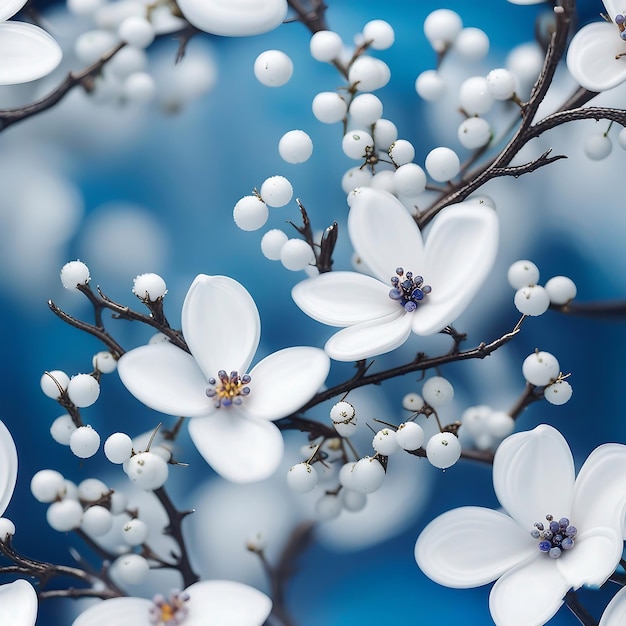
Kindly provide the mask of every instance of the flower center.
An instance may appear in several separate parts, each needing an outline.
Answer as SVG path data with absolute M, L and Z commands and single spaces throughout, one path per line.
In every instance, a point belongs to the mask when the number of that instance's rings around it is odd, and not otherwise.
M 188 608 L 186 604 L 190 598 L 188 592 L 181 592 L 177 590 L 170 591 L 169 598 L 159 594 L 155 595 L 153 599 L 153 603 L 149 610 L 149 623 L 158 626 L 177 626 L 184 623 L 188 613 Z
M 556 521 L 552 515 L 546 515 L 547 524 L 540 522 L 534 523 L 534 529 L 530 531 L 532 538 L 539 539 L 538 546 L 539 550 L 554 558 L 560 557 L 563 551 L 569 550 L 574 547 L 574 538 L 577 533 L 577 528 L 570 524 L 570 520 L 564 517 Z
M 247 375 L 240 376 L 237 371 L 232 371 L 229 376 L 225 370 L 218 371 L 218 379 L 212 378 L 208 380 L 209 386 L 206 391 L 207 396 L 214 399 L 214 403 L 217 408 L 230 406 L 234 404 L 238 405 L 242 403 L 242 397 L 249 394 L 250 389 L 247 385 L 251 382 L 251 377 Z
M 618 26 L 620 36 L 622 40 L 626 41 L 626 16 L 623 14 L 617 14 L 614 19 L 615 24 Z M 626 53 L 621 53 L 616 55 L 616 59 L 626 56 Z
M 396 276 L 391 277 L 392 288 L 389 292 L 390 298 L 399 302 L 407 312 L 414 312 L 417 308 L 418 304 L 421 304 L 425 296 L 432 292 L 431 286 L 424 284 L 424 280 L 422 276 L 414 276 L 412 272 L 408 271 L 405 273 L 403 268 L 396 268 Z

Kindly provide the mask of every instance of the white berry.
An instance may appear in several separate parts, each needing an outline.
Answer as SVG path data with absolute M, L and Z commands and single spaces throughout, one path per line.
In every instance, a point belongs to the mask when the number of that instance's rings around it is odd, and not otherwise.
M 77 290 L 77 287 L 87 285 L 90 279 L 90 274 L 89 269 L 86 264 L 78 260 L 66 263 L 62 268 L 60 275 L 63 286 L 69 290 Z
M 48 397 L 54 399 L 58 399 L 61 395 L 62 392 L 66 390 L 69 383 L 69 377 L 65 372 L 58 370 L 51 370 L 43 374 L 40 380 L 40 386 L 44 394 Z
M 38 471 L 32 478 L 30 485 L 31 493 L 39 502 L 48 503 L 53 502 L 64 497 L 65 493 L 65 480 L 62 474 L 55 470 L 47 469 Z
M 272 176 L 264 181 L 261 187 L 260 192 L 261 197 L 266 204 L 271 207 L 280 207 L 284 206 L 291 201 L 293 194 L 293 188 L 288 179 L 282 176 Z
M 256 59 L 254 65 L 254 73 L 257 79 L 264 85 L 270 87 L 278 87 L 284 85 L 289 81 L 293 73 L 293 63 L 290 57 L 282 51 L 276 50 L 269 50 L 260 54 Z
M 70 438 L 70 448 L 74 455 L 80 458 L 88 458 L 94 455 L 100 447 L 100 438 L 98 433 L 90 426 L 83 426 L 76 429 L 72 434 Z
M 519 312 L 524 315 L 533 316 L 540 316 L 548 310 L 550 303 L 550 299 L 548 294 L 544 287 L 537 285 L 531 285 L 522 288 L 517 291 L 514 298 L 514 303 Z
M 371 493 L 378 490 L 381 487 L 385 477 L 385 471 L 382 465 L 377 459 L 370 457 L 364 457 L 355 463 L 352 473 L 352 488 L 357 491 L 364 493 Z
M 130 459 L 132 453 L 133 445 L 130 436 L 125 433 L 118 432 L 109 436 L 106 440 L 104 446 L 104 451 L 105 455 L 109 461 L 115 464 L 121 464 Z
M 235 223 L 241 230 L 248 231 L 253 231 L 259 229 L 267 222 L 269 215 L 269 210 L 267 204 L 256 195 L 248 195 L 240 199 L 235 205 L 233 211 L 233 218 Z
M 396 435 L 396 439 L 399 446 L 405 450 L 410 451 L 416 450 L 422 446 L 424 439 L 424 432 L 422 427 L 418 424 L 414 422 L 406 422 L 399 425 Z
M 555 276 L 547 281 L 544 287 L 548 294 L 551 303 L 557 305 L 562 305 L 566 304 L 576 297 L 577 291 L 575 283 L 569 278 L 565 276 Z
M 70 379 L 67 388 L 67 393 L 71 401 L 78 407 L 83 408 L 88 407 L 95 403 L 99 396 L 100 392 L 100 386 L 98 381 L 91 374 L 77 374 Z
M 443 432 L 432 436 L 427 443 L 426 448 L 427 457 L 430 463 L 434 466 L 441 469 L 445 469 L 453 465 L 459 460 L 461 453 L 461 446 L 457 437 L 453 434 L 449 432 Z
M 313 142 L 308 134 L 301 130 L 292 130 L 284 134 L 280 139 L 278 147 L 279 153 L 282 159 L 289 163 L 295 164 L 305 162 L 311 157 L 313 150 Z
M 372 444 L 375 451 L 384 456 L 392 454 L 398 450 L 399 445 L 396 439 L 396 432 L 393 430 L 388 428 L 384 428 L 377 432 L 373 439 Z
M 424 384 L 422 390 L 422 394 L 425 401 L 432 407 L 437 408 L 450 403 L 454 396 L 454 389 L 451 383 L 446 379 L 438 375 L 427 380 Z
M 507 274 L 507 278 L 510 285 L 516 290 L 529 285 L 533 285 L 537 284 L 540 275 L 538 267 L 533 262 L 526 260 L 518 260 L 509 267 Z
M 522 365 L 522 372 L 525 379 L 531 384 L 537 386 L 545 386 L 556 380 L 560 372 L 560 366 L 558 361 L 555 356 L 550 353 L 543 351 L 536 351 L 529 355 L 524 361 Z
M 429 175 L 437 182 L 447 182 L 456 176 L 460 171 L 461 166 L 459 157 L 452 149 L 445 147 L 438 147 L 429 152 L 425 161 L 425 168 Z
M 150 451 L 146 451 L 135 455 L 123 466 L 130 480 L 140 488 L 146 490 L 156 490 L 164 485 L 169 475 L 169 470 L 167 462 L 160 456 Z
M 557 380 L 556 382 L 547 386 L 544 391 L 544 398 L 550 403 L 554 405 L 562 405 L 569 401 L 573 392 L 572 388 L 568 381 L 564 380 Z
M 167 293 L 167 289 L 165 281 L 160 275 L 153 273 L 145 273 L 135 277 L 132 290 L 133 294 L 143 301 L 150 302 L 154 302 L 164 297 Z
M 304 462 L 295 465 L 290 468 L 287 474 L 287 484 L 292 490 L 298 493 L 307 493 L 313 490 L 317 485 L 319 478 L 316 469 L 308 463 Z

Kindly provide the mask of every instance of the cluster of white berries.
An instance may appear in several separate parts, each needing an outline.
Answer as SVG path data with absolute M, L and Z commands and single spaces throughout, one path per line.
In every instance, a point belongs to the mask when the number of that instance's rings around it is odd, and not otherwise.
M 515 421 L 510 415 L 503 411 L 496 411 L 492 407 L 485 405 L 478 405 L 469 408 L 464 411 L 461 418 L 462 427 L 461 434 L 470 436 L 474 445 L 479 450 L 492 450 L 496 448 L 502 440 L 513 432 L 515 425 Z
M 557 405 L 561 405 L 569 401 L 573 392 L 572 387 L 561 372 L 559 363 L 556 357 L 548 352 L 537 350 L 526 357 L 522 365 L 522 372 L 524 377 L 528 383 L 537 387 L 544 388 L 543 393 L 546 400 L 552 404 Z
M 546 312 L 551 304 L 559 306 L 566 305 L 576 296 L 577 291 L 575 283 L 569 278 L 564 276 L 556 276 L 548 280 L 544 286 L 539 285 L 539 270 L 535 264 L 527 260 L 520 260 L 510 266 L 507 273 L 508 282 L 516 291 L 514 299 L 515 306 L 523 315 L 538 316 Z

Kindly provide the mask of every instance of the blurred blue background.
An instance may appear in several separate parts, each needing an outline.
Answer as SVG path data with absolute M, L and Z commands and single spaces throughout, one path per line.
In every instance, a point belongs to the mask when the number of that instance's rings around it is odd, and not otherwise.
M 40 393 L 39 378 L 45 370 L 62 369 L 71 374 L 88 371 L 99 343 L 60 322 L 45 305 L 49 297 L 73 315 L 89 319 L 90 311 L 81 297 L 63 290 L 57 276 L 62 263 L 78 257 L 91 267 L 93 284 L 115 299 L 139 307 L 131 293 L 132 280 L 137 273 L 159 271 L 168 282 L 167 313 L 176 326 L 184 294 L 196 273 L 227 274 L 242 282 L 256 300 L 263 321 L 260 356 L 293 344 L 323 345 L 331 330 L 307 319 L 290 300 L 289 288 L 304 277 L 262 257 L 259 232 L 243 233 L 232 222 L 232 206 L 270 175 L 288 176 L 318 230 L 337 220 L 341 227 L 335 267 L 349 268 L 351 252 L 345 229 L 347 207 L 340 183 L 344 170 L 354 165 L 340 152 L 341 126 L 319 124 L 309 108 L 315 93 L 334 89 L 343 84 L 334 68 L 314 61 L 308 53 L 308 34 L 301 24 L 288 24 L 267 35 L 245 39 L 195 38 L 188 48 L 206 51 L 215 71 L 214 88 L 173 116 L 148 108 L 87 105 L 78 93 L 52 111 L 10 129 L 0 137 L 0 232 L 3 266 L 0 270 L 4 358 L 2 385 L 5 403 L 1 418 L 13 433 L 21 458 L 16 494 L 6 514 L 19 528 L 14 542 L 25 554 L 53 562 L 71 563 L 68 544 L 90 555 L 76 537 L 58 535 L 45 524 L 45 507 L 32 499 L 28 486 L 32 474 L 45 466 L 58 469 L 75 482 L 111 469 L 101 454 L 81 462 L 49 438 L 48 427 L 62 411 Z M 617 145 L 607 161 L 590 164 L 582 153 L 582 142 L 594 123 L 555 132 L 540 141 L 572 156 L 532 176 L 498 182 L 487 190 L 496 200 L 503 220 L 503 246 L 491 279 L 458 327 L 470 331 L 469 345 L 492 340 L 511 329 L 518 318 L 506 280 L 506 267 L 519 258 L 531 258 L 540 267 L 543 280 L 564 273 L 577 282 L 580 300 L 624 297 L 623 217 L 606 181 L 623 169 L 623 154 Z M 360 551 L 339 552 L 320 545 L 305 551 L 289 590 L 288 604 L 299 626 L 490 623 L 487 600 L 489 587 L 461 591 L 442 588 L 425 578 L 414 563 L 413 546 L 420 529 L 440 512 L 466 503 L 497 507 L 488 468 L 463 461 L 444 473 L 426 470 L 433 482 L 427 506 L 416 506 L 399 535 Z M 572 371 L 573 398 L 567 406 L 533 405 L 517 423 L 520 430 L 546 421 L 558 427 L 570 441 L 578 466 L 595 446 L 606 441 L 626 441 L 622 399 L 624 334 L 618 322 L 578 319 L 550 313 L 526 323 L 520 339 L 492 357 L 496 365 L 456 364 L 440 372 L 455 382 L 459 401 L 450 422 L 471 404 L 489 404 L 506 411 L 524 387 L 520 369 L 523 358 L 538 347 L 558 356 L 563 372 Z M 436 57 L 422 34 L 423 19 L 439 2 L 329 0 L 328 23 L 348 44 L 369 19 L 386 19 L 397 29 L 394 48 L 375 53 L 392 67 L 392 81 L 378 93 L 384 104 L 384 113 L 415 146 L 418 164 L 433 147 L 450 144 L 461 118 L 420 101 L 413 86 L 418 73 L 434 67 Z M 469 68 L 467 76 L 502 66 L 511 47 L 532 40 L 535 21 L 546 5 L 516 6 L 503 0 L 470 3 L 451 1 L 444 6 L 460 12 L 465 25 L 485 29 L 492 43 L 488 60 Z M 83 415 L 104 437 L 120 428 L 136 434 L 151 429 L 158 418 L 127 395 L 114 375 L 104 378 L 101 399 Z M 257 54 L 272 47 L 285 51 L 294 59 L 294 77 L 285 87 L 270 89 L 258 84 L 251 69 Z M 302 165 L 289 165 L 280 160 L 276 146 L 284 131 L 303 128 L 314 139 L 314 156 Z M 176 502 L 182 507 L 198 505 L 186 497 L 191 486 L 214 475 L 183 436 L 181 458 L 192 465 L 185 475 L 178 472 Z M 386 418 L 398 422 L 402 394 L 420 389 L 416 375 L 377 388 L 395 413 Z M 0 91 L 2 107 L 27 101 L 59 81 L 65 68 L 42 84 Z M 54 5 L 48 16 L 50 31 L 68 48 L 82 24 L 70 24 Z M 114 334 L 127 349 L 147 340 L 149 333 L 133 324 L 111 323 Z M 61 601 L 49 601 L 40 607 L 39 626 L 70 623 Z M 273 209 L 268 227 L 289 228 L 285 220 L 299 221 L 294 202 L 284 209 Z M 598 617 L 611 594 L 605 591 L 582 594 L 592 613 Z M 580 22 L 591 20 L 602 10 L 601 2 L 580 2 Z M 153 55 L 170 64 L 177 45 L 159 41 Z M 550 624 L 573 624 L 575 619 L 564 609 Z M 561 77 L 556 98 L 564 98 L 573 86 Z M 330 384 L 350 370 L 339 366 L 332 369 Z M 416 340 L 402 354 L 407 358 L 420 347 Z M 81 67 L 68 54 L 70 67 Z

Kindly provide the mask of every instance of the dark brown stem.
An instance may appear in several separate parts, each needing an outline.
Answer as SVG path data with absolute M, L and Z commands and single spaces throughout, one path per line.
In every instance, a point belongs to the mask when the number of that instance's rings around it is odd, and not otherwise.
M 551 309 L 565 314 L 593 318 L 621 320 L 626 319 L 626 301 L 622 300 L 599 302 L 573 302 L 563 305 L 551 305 Z
M 536 401 L 541 400 L 544 396 L 542 387 L 539 392 L 534 385 L 527 383 L 524 391 L 520 396 L 514 406 L 508 411 L 508 415 L 515 419 L 517 419 L 527 407 Z
M 576 594 L 572 589 L 566 593 L 564 600 L 565 600 L 565 604 L 568 608 L 583 626 L 597 626 L 598 623 L 581 604 Z

